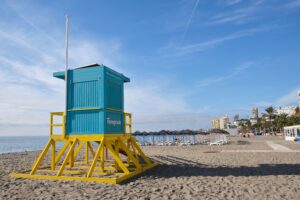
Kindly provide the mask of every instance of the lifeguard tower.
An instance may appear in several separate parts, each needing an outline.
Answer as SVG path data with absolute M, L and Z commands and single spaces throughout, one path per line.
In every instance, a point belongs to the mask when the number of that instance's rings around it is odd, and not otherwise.
M 60 180 L 73 180 L 108 183 L 119 183 L 157 165 L 151 161 L 141 150 L 132 134 L 132 122 L 131 113 L 124 113 L 124 83 L 129 82 L 129 78 L 103 65 L 95 64 L 65 71 L 55 72 L 52 76 L 64 80 L 67 75 L 66 92 L 66 112 L 52 112 L 50 115 L 50 139 L 34 164 L 31 170 L 20 174 L 11 174 L 11 176 L 21 178 Z M 58 128 L 62 130 L 61 134 L 57 134 L 53 131 Z M 57 143 L 62 143 L 61 147 L 58 152 Z M 61 117 L 60 122 L 57 122 L 57 117 Z

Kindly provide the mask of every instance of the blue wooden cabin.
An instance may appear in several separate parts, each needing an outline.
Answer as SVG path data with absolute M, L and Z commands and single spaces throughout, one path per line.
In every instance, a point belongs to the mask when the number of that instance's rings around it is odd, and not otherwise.
M 68 78 L 67 89 L 67 106 L 66 129 L 66 135 L 99 134 L 120 134 L 124 133 L 124 83 L 130 81 L 130 79 L 122 74 L 115 71 L 103 65 L 94 64 L 69 70 L 68 69 L 67 80 Z M 53 73 L 53 76 L 61 79 L 65 79 L 65 71 L 61 71 Z

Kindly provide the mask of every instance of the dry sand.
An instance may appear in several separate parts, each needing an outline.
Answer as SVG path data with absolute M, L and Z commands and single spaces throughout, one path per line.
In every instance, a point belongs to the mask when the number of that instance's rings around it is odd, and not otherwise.
M 17 179 L 9 177 L 8 174 L 12 172 L 18 172 L 30 168 L 32 164 L 39 152 L 0 154 L 0 199 L 223 199 L 290 199 L 300 199 L 300 157 L 298 152 L 256 152 L 252 153 L 222 152 L 224 150 L 273 150 L 265 141 L 268 141 L 285 146 L 293 150 L 300 150 L 300 143 L 286 142 L 279 137 L 259 137 L 250 139 L 236 138 L 232 138 L 232 143 L 228 145 L 211 147 L 202 145 L 175 147 L 176 146 L 160 147 L 145 147 L 143 148 L 147 155 L 161 163 L 159 166 L 131 180 L 120 185 L 110 185 L 95 183 L 55 181 Z

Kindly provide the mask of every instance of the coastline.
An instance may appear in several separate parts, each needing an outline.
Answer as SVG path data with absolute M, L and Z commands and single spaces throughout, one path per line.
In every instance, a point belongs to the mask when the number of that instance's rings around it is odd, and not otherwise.
M 14 153 L 30 151 L 35 151 L 42 150 L 44 146 L 47 142 L 49 140 L 49 136 L 48 135 L 46 136 L 0 136 L 0 154 L 7 153 Z

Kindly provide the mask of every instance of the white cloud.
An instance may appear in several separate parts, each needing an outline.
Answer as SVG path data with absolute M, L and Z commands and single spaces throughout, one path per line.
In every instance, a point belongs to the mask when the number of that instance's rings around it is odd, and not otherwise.
M 274 103 L 276 106 L 286 106 L 295 105 L 299 105 L 298 102 L 298 92 L 300 91 L 300 87 L 299 87 L 295 89 L 294 89 L 288 93 L 284 95 L 277 99 Z
M 48 21 L 44 21 L 43 28 L 40 28 L 40 23 L 36 17 L 33 21 L 31 16 L 29 17 L 32 12 L 43 17 L 43 9 L 34 12 L 34 10 L 22 9 L 18 7 L 14 9 L 20 17 L 20 21 L 16 21 L 13 25 L 8 22 L 0 21 L 4 28 L 0 32 L 0 40 L 2 47 L 0 50 L 0 81 L 1 85 L 0 92 L 0 135 L 48 135 L 49 111 L 59 111 L 64 109 L 64 81 L 52 77 L 53 72 L 64 68 L 64 27 L 50 26 Z M 169 89 L 173 87 L 156 77 L 151 80 L 146 80 L 134 84 L 126 88 L 126 110 L 133 113 L 135 128 L 141 130 L 177 129 L 188 128 L 199 128 L 208 126 L 209 116 L 191 108 L 187 102 L 187 98 L 184 96 L 185 92 L 173 92 Z M 102 63 L 126 74 L 126 70 L 120 66 L 126 61 L 121 46 L 122 42 L 114 38 L 105 38 L 105 39 L 90 37 L 80 38 L 70 33 L 70 66 L 74 67 L 97 62 Z
M 195 4 L 193 8 L 190 16 L 187 22 L 185 30 L 183 35 L 183 39 L 184 39 L 189 29 L 192 19 L 197 8 L 199 3 L 199 0 L 196 0 Z
M 141 116 L 137 115 L 134 119 L 133 130 L 148 131 L 170 130 L 177 130 L 188 129 L 195 130 L 202 129 L 206 129 L 210 127 L 209 121 L 214 117 L 208 114 L 196 113 L 185 113 L 187 114 L 181 113 L 183 114 L 179 114 L 165 115 L 164 114 L 158 115 L 147 115 Z
M 242 0 L 221 0 L 220 3 L 224 4 L 229 6 L 237 4 L 242 2 Z
M 227 35 L 217 38 L 206 41 L 188 45 L 182 46 L 175 45 L 173 44 L 163 47 L 159 50 L 159 53 L 162 53 L 166 55 L 178 56 L 188 54 L 194 53 L 206 50 L 212 48 L 213 48 L 225 42 L 238 39 L 244 37 L 252 35 L 258 33 L 270 30 L 273 27 L 267 26 L 269 27 L 259 28 L 247 29 L 243 30 Z
M 298 92 L 300 91 L 300 87 L 296 88 L 283 95 L 272 101 L 264 101 L 258 102 L 254 105 L 260 107 L 265 108 L 269 106 L 281 107 L 284 106 L 297 106 L 299 105 Z
M 185 112 L 187 110 L 187 106 L 185 101 L 183 97 L 179 95 L 169 92 L 165 92 L 164 86 L 160 85 L 159 81 L 155 83 L 154 81 L 151 83 L 138 83 L 133 86 L 126 89 L 126 102 L 128 102 L 128 108 L 132 110 L 138 114 L 149 113 L 147 114 L 153 113 L 153 110 L 156 110 L 155 115 L 160 114 L 173 114 Z
M 81 38 L 83 39 L 78 39 L 74 40 L 74 45 L 70 45 L 70 66 L 83 66 L 88 64 L 92 64 L 96 62 L 101 62 L 98 64 L 103 64 L 112 67 L 116 70 L 118 70 L 118 64 L 123 58 L 120 52 L 121 45 L 119 41 L 114 40 L 108 41 L 101 41 L 94 39 L 85 39 Z
M 229 73 L 221 76 L 215 77 L 210 78 L 202 80 L 197 83 L 197 87 L 204 87 L 217 84 L 218 83 L 220 83 L 230 79 L 244 72 L 245 71 L 250 68 L 253 63 L 251 62 L 246 62 L 244 63 L 230 71 Z
M 54 97 L 54 93 L 49 93 L 45 92 L 39 88 L 33 87 L 29 85 L 23 84 L 13 84 L 7 83 L 1 88 L 0 93 L 1 97 L 0 106 L 1 117 L 0 118 L 0 124 L 25 124 L 30 125 L 39 124 L 44 124 L 48 123 L 49 119 L 49 111 L 58 111 L 63 109 L 63 96 L 61 91 L 58 95 Z
M 170 87 L 166 82 L 162 82 L 156 79 L 146 83 L 138 83 L 133 86 L 128 86 L 125 91 L 125 107 L 127 112 L 133 112 L 134 130 L 158 130 L 167 129 L 171 130 L 178 129 L 194 129 L 205 128 L 209 126 L 208 122 L 212 117 L 203 113 L 195 108 L 193 109 L 186 101 L 187 98 L 184 91 L 177 90 L 176 92 L 171 92 L 167 89 Z
M 289 2 L 286 4 L 287 9 L 288 8 L 295 8 L 300 7 L 300 0 L 294 0 Z
M 38 19 L 30 22 L 29 17 L 31 13 L 26 13 L 26 9 L 20 9 L 16 12 L 22 19 L 12 24 L 9 22 L 0 21 L 3 28 L 0 32 L 0 41 L 2 45 L 0 59 L 0 81 L 1 85 L 0 92 L 0 135 L 31 135 L 35 134 L 44 135 L 48 135 L 49 112 L 54 111 L 60 111 L 64 109 L 64 81 L 52 77 L 53 72 L 64 68 L 64 27 L 51 28 L 46 30 L 41 28 L 35 23 Z M 121 58 L 120 54 L 120 41 L 113 39 L 107 39 L 105 40 L 89 38 L 78 38 L 71 34 L 70 47 L 70 65 L 74 67 L 97 62 L 112 66 L 116 66 Z M 39 14 L 43 16 L 42 10 L 38 10 Z M 55 39 L 51 37 L 52 33 L 55 37 L 62 36 Z M 33 131 L 34 127 L 41 132 Z M 45 21 L 45 28 L 47 25 L 47 21 Z M 47 32 L 47 37 L 44 33 Z
M 213 39 L 208 41 L 203 42 L 189 45 L 179 48 L 179 50 L 183 53 L 187 53 L 191 52 L 200 51 L 210 48 L 214 47 L 224 42 L 237 39 L 243 37 L 251 35 L 260 32 L 268 30 L 265 28 L 256 28 L 254 29 L 249 29 L 236 32 L 222 37 Z
M 234 23 L 239 24 L 249 20 L 257 17 L 257 12 L 261 10 L 261 6 L 264 2 L 260 0 L 252 3 L 243 7 L 239 7 L 236 9 L 234 9 L 226 12 L 220 13 L 211 17 L 207 23 L 207 24 L 212 25 L 222 24 L 229 23 Z M 232 0 L 230 1 L 225 1 L 226 5 L 233 5 L 241 2 L 237 0 Z
M 273 105 L 273 102 L 265 101 L 262 101 L 255 103 L 254 106 L 259 107 L 265 108 Z
M 48 124 L 40 125 L 36 125 L 16 124 L 11 125 L 9 124 L 0 124 L 0 136 L 27 136 L 44 136 L 49 134 L 49 126 Z

